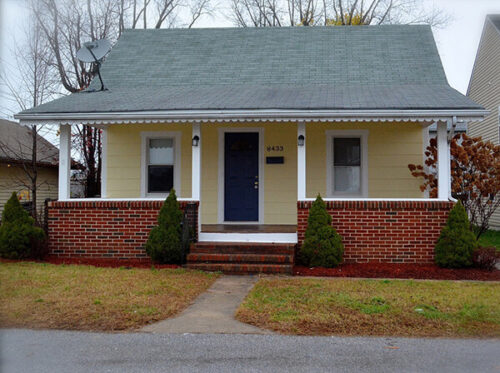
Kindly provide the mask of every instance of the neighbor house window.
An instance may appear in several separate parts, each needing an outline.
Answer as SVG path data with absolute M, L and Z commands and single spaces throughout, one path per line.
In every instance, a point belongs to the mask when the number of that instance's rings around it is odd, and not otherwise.
M 176 189 L 177 195 L 179 195 L 180 183 L 180 132 L 141 132 L 142 140 L 142 180 L 141 193 L 143 197 L 152 196 L 162 196 L 168 194 L 172 188 Z
M 340 130 L 336 131 L 327 131 L 327 155 L 328 159 L 327 164 L 327 194 L 331 197 L 367 197 L 367 131 L 345 131 Z
M 148 193 L 168 193 L 173 188 L 174 176 L 174 139 L 170 138 L 150 138 L 148 142 L 147 189 Z

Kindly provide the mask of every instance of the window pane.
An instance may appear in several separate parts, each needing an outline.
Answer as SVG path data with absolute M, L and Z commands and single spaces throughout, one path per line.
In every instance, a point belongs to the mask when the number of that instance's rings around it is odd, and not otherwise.
M 357 166 L 334 166 L 334 192 L 354 193 L 352 194 L 360 193 L 360 171 L 361 167 Z
M 174 162 L 173 139 L 169 138 L 165 138 L 161 139 L 149 139 L 149 165 L 158 165 L 173 164 Z
M 173 187 L 173 165 L 162 166 L 150 165 L 148 168 L 148 192 L 169 192 Z
M 360 138 L 334 138 L 334 166 L 360 166 Z

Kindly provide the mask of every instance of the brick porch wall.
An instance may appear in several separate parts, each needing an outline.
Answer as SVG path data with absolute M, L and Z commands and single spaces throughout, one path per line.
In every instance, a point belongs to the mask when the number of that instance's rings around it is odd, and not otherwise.
M 373 262 L 396 263 L 434 263 L 434 246 L 440 234 L 441 229 L 446 222 L 449 212 L 453 206 L 453 202 L 429 201 L 327 201 L 327 209 L 332 218 L 332 224 L 342 237 L 345 247 L 344 262 Z M 308 201 L 298 201 L 298 235 L 299 247 L 302 243 L 307 225 L 307 220 L 312 202 Z
M 104 201 L 100 202 L 82 201 L 76 201 L 62 202 L 56 201 L 48 203 L 48 216 L 49 256 L 64 258 L 70 257 L 120 259 L 149 260 L 144 248 L 150 229 L 157 224 L 157 216 L 164 201 Z M 184 210 L 189 204 L 188 219 L 190 223 L 197 227 L 198 217 L 198 202 L 179 201 L 180 207 Z

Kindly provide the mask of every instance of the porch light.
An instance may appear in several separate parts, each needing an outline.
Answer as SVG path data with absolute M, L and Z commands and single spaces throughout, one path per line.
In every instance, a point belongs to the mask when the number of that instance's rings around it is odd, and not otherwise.
M 305 139 L 304 135 L 299 135 L 298 138 L 298 146 L 304 146 L 305 140 Z
M 195 135 L 192 139 L 192 146 L 197 147 L 199 146 L 200 137 L 197 135 Z

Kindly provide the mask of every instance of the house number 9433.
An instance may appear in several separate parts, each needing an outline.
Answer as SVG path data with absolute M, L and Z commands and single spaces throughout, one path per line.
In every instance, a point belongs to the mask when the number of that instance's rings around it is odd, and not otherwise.
M 267 149 L 268 152 L 274 151 L 276 152 L 280 152 L 284 151 L 284 146 L 282 145 L 272 145 L 274 146 L 268 145 L 266 149 Z

